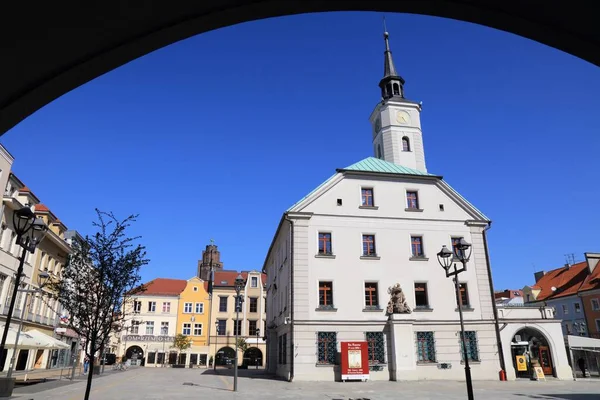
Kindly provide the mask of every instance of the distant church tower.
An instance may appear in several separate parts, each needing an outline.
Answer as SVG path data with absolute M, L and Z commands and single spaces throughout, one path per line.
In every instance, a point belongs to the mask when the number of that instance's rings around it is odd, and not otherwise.
M 389 44 L 389 35 L 387 30 L 384 34 L 385 45 L 384 60 L 384 75 L 379 84 L 382 100 L 375 108 L 370 118 L 373 129 L 373 145 L 375 157 L 400 165 L 421 171 L 427 172 L 426 168 L 420 120 L 421 104 L 408 100 L 404 96 L 404 86 L 405 80 L 397 74 L 394 64 Z
M 217 246 L 215 245 L 213 240 L 211 240 L 211 244 L 207 245 L 205 249 L 202 253 L 202 259 L 198 261 L 198 269 L 197 276 L 201 279 L 207 281 L 211 281 L 211 267 L 216 271 L 223 269 L 223 264 L 220 260 L 220 253 L 217 249 Z

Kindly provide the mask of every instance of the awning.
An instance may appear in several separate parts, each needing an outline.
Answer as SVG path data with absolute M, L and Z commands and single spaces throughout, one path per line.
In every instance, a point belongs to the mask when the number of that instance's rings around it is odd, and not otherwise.
M 41 349 L 67 349 L 71 347 L 67 344 L 62 342 L 37 330 L 31 330 L 29 331 L 22 331 L 20 334 L 18 347 L 24 349 L 30 349 L 34 348 Z M 7 332 L 6 348 L 14 348 L 17 331 L 11 327 Z M 4 326 L 0 326 L 3 331 Z

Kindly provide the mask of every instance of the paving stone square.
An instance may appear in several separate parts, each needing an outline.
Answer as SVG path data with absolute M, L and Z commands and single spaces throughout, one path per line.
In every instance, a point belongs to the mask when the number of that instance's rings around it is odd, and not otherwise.
M 238 382 L 238 392 L 231 392 L 233 379 L 231 370 L 219 370 L 216 375 L 212 370 L 199 369 L 139 368 L 126 371 L 111 371 L 94 379 L 91 396 L 92 400 L 111 399 L 117 400 L 200 399 L 232 399 L 257 400 L 274 399 L 383 400 L 404 398 L 413 399 L 442 399 L 457 400 L 466 398 L 464 382 L 445 381 L 391 382 L 287 382 L 274 379 L 260 370 L 241 370 Z M 564 400 L 600 400 L 600 380 L 585 379 L 574 381 L 549 380 L 544 382 L 522 380 L 509 382 L 479 381 L 474 382 L 475 398 L 481 400 L 529 399 Z M 48 382 L 16 389 L 13 398 L 25 400 L 82 400 L 86 381 L 81 377 L 72 382 L 68 381 Z

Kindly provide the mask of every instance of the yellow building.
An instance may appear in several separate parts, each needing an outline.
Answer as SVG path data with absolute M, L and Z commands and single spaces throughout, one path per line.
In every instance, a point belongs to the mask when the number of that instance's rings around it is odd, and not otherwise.
M 201 279 L 197 277 L 193 277 L 187 281 L 186 288 L 180 293 L 178 308 L 176 333 L 186 335 L 192 339 L 192 347 L 181 354 L 177 364 L 206 366 L 209 351 L 208 342 L 209 318 L 209 296 L 207 290 L 207 284 Z

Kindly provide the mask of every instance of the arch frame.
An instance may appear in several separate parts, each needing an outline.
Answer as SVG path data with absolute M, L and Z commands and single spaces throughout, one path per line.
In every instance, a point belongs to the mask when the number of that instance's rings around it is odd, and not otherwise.
M 365 11 L 398 12 L 434 16 L 474 23 L 512 33 L 550 46 L 583 59 L 600 66 L 600 29 L 586 0 L 572 0 L 566 8 L 557 0 L 546 0 L 544 13 L 539 13 L 539 1 L 523 0 L 518 3 L 495 0 L 430 0 L 426 1 L 348 0 L 343 2 L 334 0 L 306 0 L 301 2 L 290 0 L 242 0 L 232 1 L 207 0 L 200 2 L 164 3 L 145 8 L 115 0 L 107 0 L 96 4 L 80 2 L 41 2 L 32 7 L 26 2 L 3 2 L 0 6 L 0 14 L 10 16 L 1 23 L 0 40 L 4 58 L 12 62 L 0 65 L 0 135 L 40 108 L 68 92 L 120 66 L 163 47 L 198 34 L 244 22 L 279 16 L 332 11 Z

